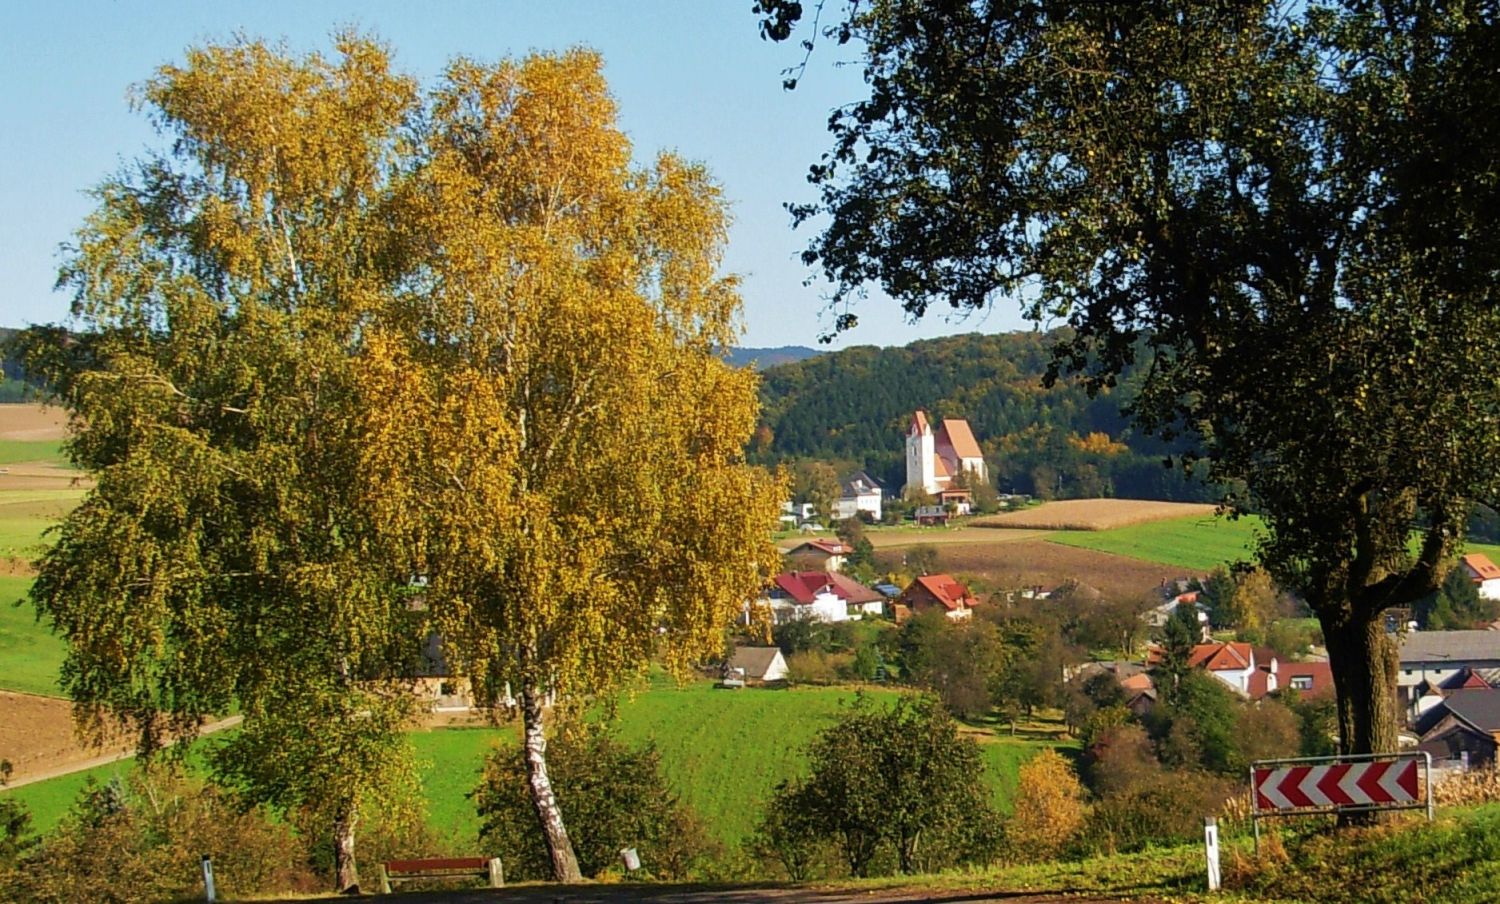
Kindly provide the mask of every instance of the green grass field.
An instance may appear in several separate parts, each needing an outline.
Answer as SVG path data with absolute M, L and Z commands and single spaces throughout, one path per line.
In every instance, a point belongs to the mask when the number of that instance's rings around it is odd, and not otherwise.
M 36 556 L 44 539 L 44 532 L 68 513 L 80 500 L 84 491 L 80 489 L 65 489 L 59 490 L 43 489 L 39 490 L 11 490 L 0 492 L 0 558 L 19 558 L 30 559 Z
M 716 690 L 704 682 L 680 688 L 656 686 L 620 704 L 617 726 L 621 740 L 633 745 L 656 741 L 668 782 L 727 845 L 737 844 L 754 828 L 764 803 L 779 780 L 798 774 L 803 767 L 801 750 L 815 733 L 832 724 L 855 694 L 842 688 Z M 478 784 L 484 759 L 494 748 L 519 743 L 515 728 L 448 728 L 411 732 L 432 829 L 456 851 L 474 847 L 480 823 L 467 794 Z M 127 761 L 7 791 L 30 806 L 36 826 L 43 831 L 56 825 L 90 776 L 103 782 L 132 768 Z M 1008 813 L 1021 764 L 1049 744 L 1001 737 L 980 746 L 997 809 Z M 877 700 L 894 700 L 895 691 L 872 691 Z
M 47 624 L 36 622 L 35 612 L 29 604 L 15 605 L 24 595 L 30 583 L 30 578 L 0 577 L 0 689 L 55 696 L 61 693 L 57 686 L 58 672 L 65 650 L 65 644 L 52 634 Z
M 60 464 L 65 462 L 61 440 L 10 440 L 0 439 L 0 466 L 21 462 L 50 462 Z
M 1052 542 L 1171 565 L 1199 572 L 1207 572 L 1218 566 L 1251 557 L 1256 532 L 1260 526 L 1260 518 L 1246 515 L 1238 519 L 1192 517 L 1144 523 L 1102 531 L 1057 531 L 1047 538 Z

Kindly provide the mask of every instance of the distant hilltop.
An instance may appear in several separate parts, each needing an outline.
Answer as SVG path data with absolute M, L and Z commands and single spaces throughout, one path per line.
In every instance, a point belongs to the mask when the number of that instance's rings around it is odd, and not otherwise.
M 783 346 L 771 348 L 729 348 L 723 356 L 727 362 L 736 367 L 752 366 L 757 370 L 763 370 L 773 366 L 800 361 L 822 354 L 820 350 L 803 346 Z

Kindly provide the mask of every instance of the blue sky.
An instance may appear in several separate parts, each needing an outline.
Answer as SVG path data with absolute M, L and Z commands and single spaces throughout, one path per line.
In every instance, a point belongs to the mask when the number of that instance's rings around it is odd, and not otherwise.
M 836 47 L 820 47 L 814 66 L 794 93 L 780 89 L 780 71 L 800 58 L 797 47 L 761 42 L 749 0 L 554 0 L 526 2 L 135 2 L 129 1 L 0 3 L 0 136 L 0 326 L 65 320 L 69 299 L 53 289 L 59 249 L 92 206 L 84 191 L 124 162 L 165 143 L 127 103 L 127 89 L 164 63 L 180 61 L 185 47 L 242 33 L 286 42 L 294 52 L 328 48 L 329 33 L 352 24 L 390 43 L 399 67 L 429 84 L 450 57 L 461 54 L 484 60 L 586 44 L 602 52 L 621 121 L 642 161 L 667 148 L 706 163 L 730 199 L 735 220 L 725 266 L 744 277 L 744 346 L 813 345 L 830 320 L 821 314 L 825 287 L 802 285 L 809 272 L 796 258 L 809 236 L 792 230 L 782 202 L 811 200 L 805 169 L 827 148 L 826 119 L 834 105 L 858 97 L 862 87 L 857 66 L 834 67 Z M 835 344 L 903 344 L 917 338 L 978 330 L 988 332 L 1023 326 L 1010 310 L 951 322 L 931 313 L 921 324 L 910 325 L 893 302 L 874 295 L 858 309 L 862 325 Z

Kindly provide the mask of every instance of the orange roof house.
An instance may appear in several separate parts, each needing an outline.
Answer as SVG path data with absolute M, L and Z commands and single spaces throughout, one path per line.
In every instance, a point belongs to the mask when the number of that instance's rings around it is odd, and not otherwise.
M 937 610 L 943 611 L 948 618 L 958 620 L 970 617 L 972 608 L 978 601 L 961 582 L 946 574 L 918 576 L 903 592 L 897 600 L 914 612 Z

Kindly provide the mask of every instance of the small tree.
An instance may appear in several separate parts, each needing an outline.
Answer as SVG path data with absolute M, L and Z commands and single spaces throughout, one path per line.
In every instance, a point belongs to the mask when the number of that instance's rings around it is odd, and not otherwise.
M 939 554 L 937 548 L 928 544 L 920 544 L 910 547 L 907 551 L 904 558 L 906 569 L 914 577 L 930 574 L 937 571 L 939 563 Z
M 654 745 L 629 750 L 604 727 L 570 723 L 549 746 L 549 767 L 557 789 L 559 805 L 568 813 L 570 831 L 581 872 L 592 877 L 615 865 L 620 848 L 636 847 L 645 869 L 659 879 L 684 879 L 709 851 L 700 822 L 679 800 L 661 774 L 660 757 Z M 537 816 L 531 799 L 527 765 L 521 748 L 497 749 L 486 762 L 483 780 L 473 795 L 482 821 L 481 838 L 486 850 L 501 856 L 508 878 L 545 881 L 554 875 L 544 838 L 535 829 Z
M 1016 856 L 1029 860 L 1053 859 L 1082 829 L 1086 816 L 1085 789 L 1071 765 L 1056 751 L 1049 748 L 1020 766 L 1014 810 L 1005 828 L 1007 849 Z
M 852 876 L 864 877 L 882 847 L 891 850 L 903 874 L 984 857 L 992 847 L 995 819 L 982 778 L 982 761 L 974 741 L 959 736 L 953 720 L 933 698 L 905 697 L 889 708 L 877 708 L 861 696 L 844 719 L 815 738 L 808 748 L 809 776 L 783 789 L 774 805 L 811 813 L 815 829 L 834 840 Z

